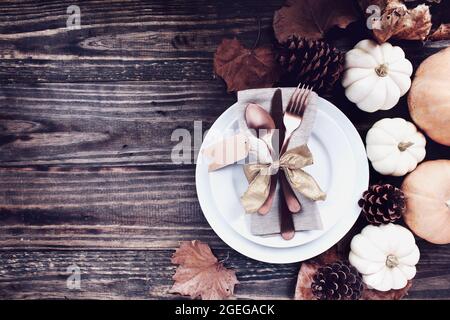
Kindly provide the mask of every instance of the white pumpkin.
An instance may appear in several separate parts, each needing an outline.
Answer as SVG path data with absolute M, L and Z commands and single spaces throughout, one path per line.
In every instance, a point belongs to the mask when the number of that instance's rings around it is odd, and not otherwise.
M 401 118 L 385 118 L 376 122 L 367 133 L 366 142 L 367 155 L 372 164 L 373 168 L 378 172 L 384 175 L 402 176 L 409 172 L 413 171 L 417 166 L 417 164 L 423 160 L 426 154 L 425 146 L 426 140 L 423 134 L 418 131 L 414 124 Z
M 415 241 L 413 234 L 406 228 L 391 223 L 391 224 L 376 226 L 370 225 L 365 227 L 360 234 L 353 237 L 350 247 L 349 262 L 363 275 L 363 281 L 371 289 L 382 291 L 388 291 L 392 289 L 401 289 L 407 285 L 407 281 L 413 278 L 416 273 L 416 266 L 420 257 L 420 253 Z
M 413 69 L 412 64 L 405 57 L 404 51 L 399 46 L 393 46 L 387 42 L 380 45 L 371 40 L 362 40 L 351 50 L 346 53 L 345 58 L 345 70 L 342 82 L 347 98 L 354 103 L 362 110 L 368 112 L 374 112 L 378 110 L 385 110 L 390 109 L 398 103 L 400 97 L 404 95 L 409 89 L 411 85 L 411 77 Z

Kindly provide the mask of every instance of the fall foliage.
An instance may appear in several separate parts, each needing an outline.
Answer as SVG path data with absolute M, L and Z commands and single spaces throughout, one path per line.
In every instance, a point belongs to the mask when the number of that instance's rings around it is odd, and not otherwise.
M 217 74 L 225 80 L 228 92 L 232 92 L 246 89 L 272 87 L 277 80 L 279 75 L 277 62 L 271 48 L 267 47 L 258 47 L 254 49 L 247 49 L 236 39 L 224 39 L 217 49 L 214 58 L 214 69 Z
M 173 278 L 175 282 L 170 290 L 171 293 L 177 293 L 189 296 L 194 299 L 200 296 L 204 300 L 212 300 L 228 298 L 234 294 L 234 286 L 239 283 L 233 270 L 226 269 L 221 262 L 219 262 L 212 252 L 208 245 L 197 240 L 183 242 L 176 251 L 171 260 L 173 264 L 179 265 Z

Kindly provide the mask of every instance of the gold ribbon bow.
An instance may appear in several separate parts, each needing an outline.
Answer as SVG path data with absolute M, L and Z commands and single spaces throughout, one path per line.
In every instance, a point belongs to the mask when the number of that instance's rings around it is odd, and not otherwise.
M 241 198 L 241 202 L 246 212 L 251 213 L 255 212 L 263 205 L 269 194 L 271 175 L 282 169 L 291 185 L 294 189 L 306 197 L 314 201 L 321 200 L 325 200 L 326 194 L 320 188 L 314 178 L 302 169 L 307 166 L 313 164 L 313 157 L 306 144 L 289 150 L 282 155 L 279 161 L 266 164 L 250 164 L 244 166 L 244 172 L 249 183 L 248 189 Z

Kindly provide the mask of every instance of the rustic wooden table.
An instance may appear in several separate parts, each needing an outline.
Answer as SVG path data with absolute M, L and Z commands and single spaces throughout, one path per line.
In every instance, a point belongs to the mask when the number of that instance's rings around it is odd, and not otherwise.
M 194 164 L 174 165 L 171 161 L 171 133 L 178 128 L 193 130 L 193 121 L 202 120 L 204 131 L 236 98 L 228 94 L 222 81 L 213 76 L 212 55 L 223 37 L 236 36 L 249 46 L 254 42 L 258 29 L 257 18 L 262 22 L 262 43 L 272 42 L 271 24 L 273 12 L 281 6 L 283 0 L 208 1 L 161 0 L 147 1 L 76 1 L 81 9 L 81 30 L 66 29 L 67 8 L 73 1 L 32 1 L 16 0 L 0 2 L 0 298 L 28 299 L 43 298 L 146 299 L 179 298 L 168 293 L 175 267 L 170 264 L 170 257 L 180 241 L 198 239 L 209 244 L 217 256 L 229 267 L 235 268 L 240 282 L 236 291 L 237 298 L 267 299 L 292 298 L 300 264 L 272 265 L 252 260 L 239 254 L 221 241 L 211 229 L 202 214 L 195 191 Z M 417 240 L 422 256 L 409 298 L 450 298 L 450 246 L 440 246 Z M 329 97 L 354 122 L 363 137 L 370 126 L 379 118 L 397 116 L 408 117 L 405 99 L 391 111 L 369 114 L 361 112 L 344 98 L 341 87 Z M 402 43 L 407 55 L 416 67 L 427 56 L 450 44 L 450 42 Z M 330 38 L 338 47 L 347 50 L 366 35 L 363 26 L 357 25 L 347 32 L 333 31 Z M 66 285 L 69 265 L 79 265 L 81 272 L 80 290 L 69 290 Z M 428 140 L 427 159 L 449 158 L 448 149 Z M 386 179 L 372 172 L 372 182 L 387 181 L 400 185 L 402 179 Z

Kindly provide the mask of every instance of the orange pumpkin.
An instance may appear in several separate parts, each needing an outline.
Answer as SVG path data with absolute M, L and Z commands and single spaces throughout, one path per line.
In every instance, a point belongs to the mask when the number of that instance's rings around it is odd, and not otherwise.
M 450 46 L 427 58 L 418 68 L 409 93 L 408 102 L 410 114 L 413 120 L 432 140 L 445 145 L 450 146 L 450 71 Z
M 450 160 L 435 160 L 425 162 L 421 164 L 411 173 L 406 177 L 402 185 L 402 189 L 406 197 L 406 211 L 404 214 L 404 220 L 411 230 L 418 236 L 430 242 L 437 244 L 446 244 L 450 243 Z

